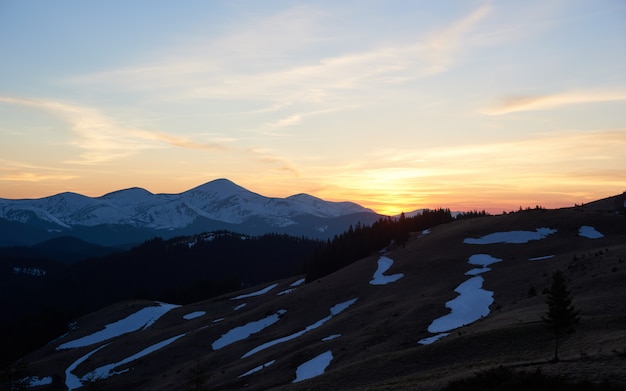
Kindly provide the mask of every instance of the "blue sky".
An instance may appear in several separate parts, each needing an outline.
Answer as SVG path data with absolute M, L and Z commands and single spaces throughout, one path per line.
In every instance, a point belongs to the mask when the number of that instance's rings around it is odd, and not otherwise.
M 455 2 L 397 1 L 314 2 L 124 1 L 91 2 L 75 1 L 42 2 L 6 0 L 0 3 L 0 118 L 0 198 L 32 198 L 70 191 L 96 196 L 134 185 L 165 194 L 179 192 L 223 176 L 257 193 L 280 197 L 305 192 L 330 200 L 351 200 L 386 214 L 438 206 L 464 209 L 507 210 L 527 205 L 566 206 L 626 191 L 626 4 L 622 1 L 477 1 Z

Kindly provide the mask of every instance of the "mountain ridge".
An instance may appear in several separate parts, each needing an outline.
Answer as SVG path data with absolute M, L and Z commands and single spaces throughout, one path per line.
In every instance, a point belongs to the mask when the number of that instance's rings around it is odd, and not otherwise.
M 36 199 L 0 199 L 0 219 L 22 223 L 33 228 L 37 227 L 50 233 L 47 238 L 45 232 L 37 233 L 45 239 L 55 236 L 54 232 L 86 239 L 82 231 L 95 229 L 106 230 L 124 229 L 145 230 L 143 237 L 161 236 L 170 237 L 199 223 L 197 234 L 204 230 L 225 229 L 254 234 L 275 232 L 326 238 L 342 232 L 354 223 L 370 224 L 381 216 L 371 210 L 352 202 L 331 202 L 305 194 L 298 194 L 284 198 L 267 197 L 244 188 L 222 177 L 177 194 L 152 193 L 145 189 L 136 187 L 114 191 L 98 197 L 89 197 L 77 193 L 67 192 Z M 15 244 L 31 244 L 26 237 L 7 238 L 0 245 Z M 121 244 L 104 241 L 96 244 L 110 245 Z M 319 230 L 324 226 L 330 226 L 328 230 Z M 248 231 L 254 226 L 254 232 Z M 311 224 L 303 223 L 311 220 Z

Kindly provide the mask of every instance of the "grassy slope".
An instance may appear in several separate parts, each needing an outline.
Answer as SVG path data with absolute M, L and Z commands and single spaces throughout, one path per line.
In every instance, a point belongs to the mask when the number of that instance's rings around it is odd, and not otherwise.
M 623 216 L 572 209 L 549 211 L 534 211 L 461 221 L 437 227 L 428 236 L 412 238 L 405 247 L 394 249 L 387 255 L 396 261 L 387 274 L 404 273 L 405 277 L 392 284 L 374 287 L 368 284 L 376 268 L 377 255 L 373 255 L 284 296 L 275 296 L 278 291 L 288 288 L 295 279 L 284 280 L 270 294 L 245 300 L 248 304 L 245 310 L 233 312 L 231 307 L 239 303 L 222 297 L 173 310 L 149 330 L 119 338 L 75 371 L 80 375 L 98 366 L 120 360 L 150 344 L 183 332 L 189 333 L 176 343 L 130 365 L 134 369 L 126 374 L 111 377 L 102 383 L 102 389 L 118 389 L 132 385 L 134 389 L 188 390 L 194 369 L 211 389 L 322 389 L 421 390 L 438 389 L 452 379 L 471 374 L 478 370 L 502 364 L 593 379 L 611 379 L 626 384 L 625 361 L 612 351 L 623 352 L 626 347 L 626 305 L 626 220 Z M 484 275 L 484 288 L 495 292 L 490 315 L 468 326 L 452 331 L 451 335 L 429 346 L 416 345 L 419 339 L 432 335 L 426 331 L 432 320 L 449 312 L 443 304 L 457 295 L 452 290 L 467 278 L 463 273 L 472 268 L 467 262 L 469 255 L 484 253 L 504 259 Z M 558 268 L 565 272 L 576 306 L 581 310 L 581 325 L 561 346 L 562 364 L 547 364 L 553 353 L 553 339 L 542 327 L 539 321 L 546 308 L 542 291 L 549 283 L 550 272 Z M 215 339 L 232 328 L 263 317 L 284 308 L 288 313 L 275 325 L 242 341 L 213 353 L 210 346 Z M 60 382 L 67 366 L 94 347 L 56 353 L 53 344 L 27 358 L 32 369 L 39 374 L 55 373 Z M 557 228 L 558 232 L 543 240 L 520 244 L 468 245 L 462 239 L 502 231 L 526 229 L 533 230 L 540 227 Z M 328 315 L 330 306 L 355 297 L 360 298 L 353 306 L 321 327 L 291 342 L 275 346 L 246 359 L 239 359 L 243 354 L 261 343 L 293 333 Z M 290 383 L 299 364 L 328 349 L 332 350 L 335 357 L 325 375 L 294 385 Z M 80 328 L 71 338 L 93 331 L 142 303 L 124 303 L 93 314 L 79 321 Z M 606 235 L 594 240 L 578 237 L 580 225 L 592 225 Z M 243 379 L 236 376 L 271 360 L 277 360 L 271 367 Z M 180 316 L 196 310 L 207 310 L 207 317 L 182 322 Z M 342 338 L 322 343 L 321 338 L 340 332 Z M 555 254 L 553 259 L 530 262 L 528 258 Z M 538 296 L 528 296 L 531 287 L 538 292 Z M 218 324 L 210 321 L 220 317 L 227 318 Z

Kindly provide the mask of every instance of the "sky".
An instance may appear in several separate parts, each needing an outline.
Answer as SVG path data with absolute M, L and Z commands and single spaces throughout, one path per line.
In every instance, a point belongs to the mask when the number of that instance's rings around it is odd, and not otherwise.
M 509 211 L 528 206 L 562 207 L 626 192 L 626 2 L 619 0 L 560 0 L 435 2 L 431 1 L 189 1 L 175 2 L 152 0 L 89 2 L 74 0 L 0 0 L 0 199 L 38 198 L 68 191 L 95 196 L 130 187 L 142 187 L 154 193 L 178 193 L 218 178 L 227 178 L 250 190 L 272 198 L 307 193 L 331 201 L 353 201 L 386 215 L 423 208 L 447 207 L 453 210 Z

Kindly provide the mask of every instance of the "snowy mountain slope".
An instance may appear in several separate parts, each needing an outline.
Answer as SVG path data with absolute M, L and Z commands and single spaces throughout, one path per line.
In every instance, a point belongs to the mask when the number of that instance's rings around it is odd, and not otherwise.
M 144 189 L 134 188 L 117 191 L 95 198 L 73 193 L 64 193 L 39 199 L 9 200 L 0 198 L 0 219 L 41 227 L 51 231 L 83 230 L 90 227 L 118 225 L 151 230 L 150 235 L 155 235 L 154 230 L 183 230 L 201 221 L 211 229 L 241 229 L 245 231 L 253 224 L 256 231 L 244 233 L 264 233 L 293 227 L 298 235 L 308 231 L 302 222 L 308 219 L 316 220 L 316 225 L 308 230 L 322 237 L 331 236 L 342 231 L 326 232 L 320 228 L 330 224 L 320 220 L 342 218 L 352 215 L 371 215 L 362 224 L 370 224 L 377 215 L 371 210 L 350 202 L 329 202 L 304 194 L 283 198 L 270 198 L 247 190 L 226 179 L 218 179 L 179 194 L 153 194 Z M 348 219 L 346 227 L 361 220 Z
M 74 330 L 26 358 L 34 377 L 50 379 L 50 388 L 88 389 L 90 379 L 98 378 L 99 389 L 184 390 L 203 380 L 210 389 L 295 390 L 335 389 L 438 390 L 449 380 L 494 366 L 510 365 L 570 376 L 583 376 L 592 381 L 611 380 L 626 384 L 623 360 L 610 349 L 622 349 L 626 331 L 626 294 L 623 289 L 626 230 L 623 215 L 588 213 L 572 210 L 526 212 L 459 221 L 435 227 L 428 233 L 415 233 L 405 246 L 390 246 L 386 252 L 371 255 L 321 279 L 302 285 L 299 275 L 208 300 L 171 309 L 151 325 L 125 335 L 111 331 L 113 324 L 164 305 L 152 302 L 121 303 L 79 319 Z M 577 307 L 581 312 L 581 322 L 575 333 L 563 339 L 561 349 L 563 364 L 550 364 L 554 340 L 539 321 L 546 310 L 545 297 L 540 292 L 549 285 L 550 273 L 558 268 L 565 273 Z M 105 339 L 81 348 L 60 348 L 104 333 Z

